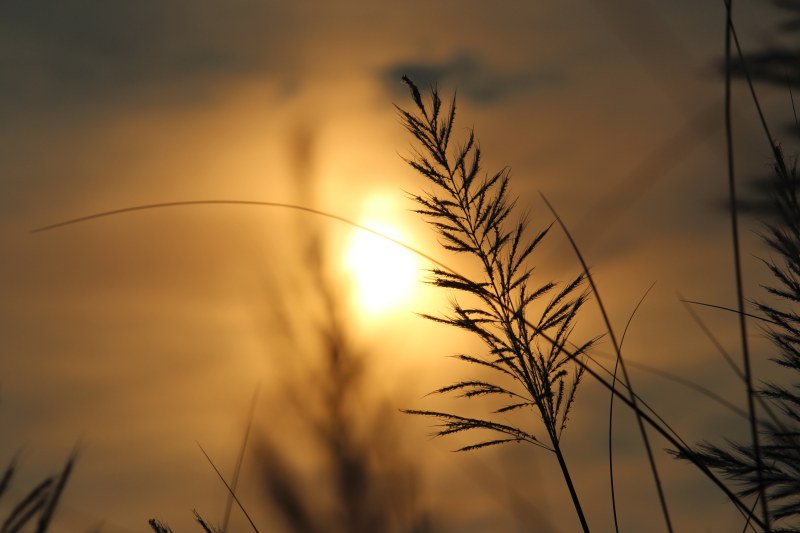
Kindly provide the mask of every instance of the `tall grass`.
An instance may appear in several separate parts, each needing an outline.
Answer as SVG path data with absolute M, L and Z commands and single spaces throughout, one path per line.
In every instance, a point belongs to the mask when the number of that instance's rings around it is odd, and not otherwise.
M 734 442 L 723 445 L 708 441 L 700 444 L 696 454 L 708 465 L 738 484 L 742 495 L 762 494 L 770 505 L 768 519 L 780 523 L 783 531 L 799 531 L 800 526 L 800 317 L 795 307 L 800 301 L 800 206 L 797 195 L 798 181 L 796 166 L 786 164 L 781 150 L 777 146 L 774 169 L 776 221 L 766 224 L 763 238 L 774 255 L 763 262 L 772 274 L 773 283 L 764 287 L 767 295 L 754 302 L 758 309 L 768 321 L 765 332 L 778 353 L 773 361 L 786 370 L 794 384 L 767 382 L 755 391 L 766 403 L 765 415 L 759 420 L 762 458 L 751 443 Z
M 690 462 L 719 488 L 743 516 L 742 527 L 755 531 L 800 531 L 800 378 L 800 315 L 795 307 L 800 303 L 800 205 L 796 165 L 788 162 L 765 122 L 751 80 L 747 79 L 774 158 L 775 220 L 767 222 L 762 236 L 773 256 L 763 260 L 772 280 L 748 312 L 741 267 L 731 107 L 731 75 L 735 48 L 747 75 L 728 0 L 725 16 L 727 166 L 737 307 L 743 361 L 742 382 L 748 405 L 749 442 L 687 444 L 634 390 L 622 352 L 624 334 L 618 338 L 602 302 L 600 290 L 568 228 L 545 198 L 555 223 L 568 237 L 580 263 L 581 273 L 566 280 L 539 279 L 534 270 L 535 260 L 554 223 L 546 222 L 534 232 L 527 217 L 516 218 L 508 169 L 485 175 L 479 143 L 471 129 L 463 140 L 455 140 L 456 97 L 446 106 L 435 87 L 426 95 L 406 77 L 414 111 L 398 108 L 403 125 L 417 142 L 417 150 L 406 161 L 427 180 L 429 190 L 411 196 L 418 212 L 439 236 L 444 250 L 470 259 L 475 267 L 468 276 L 435 261 L 430 283 L 459 296 L 442 315 L 425 314 L 429 320 L 469 332 L 482 341 L 483 352 L 455 354 L 465 365 L 487 371 L 488 379 L 461 379 L 436 389 L 433 393 L 467 398 L 487 397 L 498 402 L 484 417 L 415 408 L 404 412 L 435 419 L 437 437 L 465 432 L 476 439 L 458 450 L 466 452 L 494 446 L 525 443 L 553 455 L 582 531 L 591 529 L 564 445 L 570 413 L 579 404 L 577 393 L 586 376 L 603 386 L 635 415 L 651 467 L 650 475 L 658 491 L 665 529 L 674 530 L 648 434 L 655 433 L 669 444 L 675 457 Z M 326 314 L 318 329 L 323 338 L 320 369 L 324 379 L 297 388 L 316 391 L 322 410 L 308 417 L 327 459 L 335 510 L 319 511 L 296 469 L 267 435 L 259 443 L 259 469 L 267 498 L 288 531 L 421 531 L 428 528 L 424 515 L 409 511 L 413 499 L 386 481 L 392 476 L 372 463 L 378 441 L 365 439 L 352 425 L 362 379 L 361 356 L 351 347 L 334 293 L 322 274 L 320 241 L 315 237 L 307 244 L 313 255 L 308 282 L 318 291 Z M 46 529 L 72 467 L 72 458 L 61 475 L 46 479 L 15 506 L 0 531 L 17 531 L 35 521 L 38 532 Z M 768 325 L 764 330 L 777 354 L 774 360 L 786 373 L 786 382 L 758 384 L 752 371 L 747 318 L 754 316 Z M 598 337 L 574 340 L 574 332 L 589 299 L 599 304 L 615 357 L 614 371 L 604 368 L 591 354 Z M 207 200 L 144 205 L 104 212 L 44 227 L 39 231 L 131 211 L 194 204 L 244 204 L 297 210 L 358 226 L 346 218 L 301 205 L 243 200 Z M 0 480 L 1 498 L 16 470 L 13 462 Z M 618 529 L 613 467 L 610 467 L 614 528 Z M 224 531 L 228 523 L 217 529 L 195 513 L 198 524 L 205 531 Z M 158 533 L 171 531 L 168 525 L 153 518 L 148 525 Z M 235 498 L 235 485 L 228 490 Z
M 336 255 L 327 242 L 325 228 L 304 216 L 285 230 L 291 241 L 291 251 L 282 256 L 283 263 L 303 266 L 283 271 L 268 269 L 264 276 L 264 311 L 271 335 L 267 340 L 267 355 L 273 375 L 266 390 L 268 412 L 254 417 L 255 397 L 234 474 L 225 477 L 201 446 L 201 450 L 230 496 L 220 527 L 213 527 L 195 511 L 195 520 L 203 531 L 218 533 L 237 531 L 230 524 L 231 499 L 246 517 L 249 531 L 283 531 L 295 533 L 428 533 L 435 527 L 422 501 L 417 460 L 404 449 L 400 423 L 404 420 L 389 399 L 374 392 L 376 353 L 360 345 L 353 323 L 349 317 L 343 288 L 333 275 Z M 326 219 L 343 220 L 358 230 L 374 231 L 308 206 L 315 205 L 316 182 L 313 171 L 313 134 L 303 130 L 292 143 L 296 204 L 272 204 L 305 214 L 314 213 Z M 259 502 L 273 523 L 270 529 L 252 519 L 240 498 Z M 256 494 L 238 495 L 235 483 L 241 473 L 257 480 Z M 172 532 L 167 523 L 152 519 L 149 526 L 157 533 Z M 141 206 L 145 208 L 172 207 L 176 205 Z M 245 457 L 249 439 L 251 452 Z
M 570 338 L 578 312 L 586 300 L 586 293 L 581 289 L 586 277 L 580 275 L 560 286 L 555 282 L 534 280 L 530 258 L 547 234 L 549 227 L 528 238 L 526 220 L 510 221 L 512 204 L 508 197 L 509 174 L 505 169 L 485 178 L 481 174 L 481 152 L 472 130 L 462 146 L 453 148 L 450 143 L 455 120 L 455 100 L 444 110 L 437 90 L 432 91 L 430 106 L 424 103 L 419 90 L 409 78 L 404 77 L 417 109 L 416 114 L 399 109 L 404 125 L 422 147 L 408 163 L 430 181 L 435 190 L 414 197 L 418 213 L 424 216 L 437 231 L 446 250 L 467 255 L 479 264 L 481 275 L 477 279 L 442 269 L 433 269 L 431 283 L 442 288 L 455 290 L 475 298 L 476 304 L 463 305 L 454 300 L 450 315 L 437 316 L 425 315 L 429 319 L 466 330 L 478 336 L 488 348 L 485 354 L 458 354 L 462 361 L 491 369 L 498 379 L 492 381 L 466 380 L 438 389 L 436 393 L 455 393 L 467 398 L 479 396 L 498 396 L 509 400 L 493 413 L 499 415 L 517 411 L 536 413 L 544 426 L 546 436 L 539 438 L 530 428 L 501 422 L 496 418 L 475 418 L 437 411 L 411 410 L 406 412 L 436 418 L 442 423 L 436 435 L 442 436 L 464 431 L 487 430 L 497 436 L 460 448 L 465 451 L 511 442 L 527 442 L 551 452 L 555 455 L 583 530 L 588 532 L 588 525 L 560 442 L 583 374 L 583 368 L 570 364 L 570 356 L 563 350 Z M 577 348 L 576 353 L 583 353 L 593 344 L 591 339 Z M 541 344 L 542 334 L 549 334 L 555 342 Z M 533 307 L 543 301 L 543 308 L 537 313 Z
M 513 202 L 508 200 L 509 180 L 507 171 L 485 176 L 480 172 L 480 152 L 472 130 L 460 147 L 451 140 L 455 115 L 455 99 L 444 109 L 437 88 L 432 88 L 427 102 L 417 86 L 405 77 L 416 112 L 399 109 L 401 120 L 419 146 L 407 162 L 434 187 L 433 191 L 414 196 L 418 213 L 425 217 L 438 235 L 445 250 L 472 257 L 482 267 L 479 277 L 468 277 L 449 270 L 433 269 L 431 284 L 472 298 L 477 304 L 464 305 L 454 300 L 450 314 L 426 318 L 476 334 L 487 348 L 483 354 L 457 355 L 464 362 L 490 368 L 502 381 L 463 381 L 438 389 L 435 393 L 455 393 L 467 398 L 497 394 L 511 400 L 493 414 L 518 411 L 537 416 L 548 439 L 539 439 L 532 430 L 486 418 L 473 418 L 445 412 L 412 409 L 406 412 L 438 419 L 438 437 L 464 431 L 488 430 L 501 436 L 461 448 L 466 451 L 497 444 L 528 442 L 555 454 L 583 531 L 590 530 L 559 443 L 581 377 L 587 372 L 633 411 L 638 421 L 668 531 L 673 529 L 645 425 L 655 430 L 673 447 L 672 454 L 693 464 L 725 493 L 744 517 L 743 528 L 800 532 L 800 385 L 767 384 L 758 388 L 752 371 L 746 308 L 742 274 L 731 115 L 731 73 L 735 46 L 774 158 L 776 222 L 767 223 L 764 238 L 775 257 L 764 261 L 774 281 L 754 304 L 778 355 L 775 362 L 790 371 L 800 371 L 800 317 L 794 307 L 800 302 L 800 211 L 796 165 L 787 165 L 783 152 L 770 133 L 744 60 L 732 18 L 732 4 L 726 1 L 726 41 L 725 118 L 736 300 L 744 370 L 741 374 L 748 405 L 747 415 L 751 438 L 747 443 L 689 445 L 635 395 L 615 334 L 585 260 L 566 227 L 551 206 L 552 214 L 571 242 L 584 273 L 557 291 L 555 282 L 545 281 L 534 285 L 528 260 L 548 230 L 528 236 L 525 221 L 510 223 Z M 593 339 L 574 346 L 569 339 L 580 308 L 590 293 L 598 303 L 623 376 L 625 396 L 616 389 L 616 367 L 610 384 L 602 370 L 594 371 L 588 367 Z M 537 317 L 532 319 L 531 305 L 552 293 Z M 585 280 L 592 291 L 578 291 Z

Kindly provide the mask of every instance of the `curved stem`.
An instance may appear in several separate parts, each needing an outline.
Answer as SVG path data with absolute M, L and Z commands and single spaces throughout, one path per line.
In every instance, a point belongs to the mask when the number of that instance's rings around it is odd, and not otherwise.
M 597 362 L 579 350 L 573 350 L 563 346 L 564 353 L 602 386 L 643 419 L 645 423 L 679 451 L 704 475 L 720 489 L 743 516 L 750 518 L 758 527 L 765 528 L 762 520 L 750 510 L 736 494 L 730 489 L 703 463 L 695 455 L 685 442 L 653 411 L 653 416 L 648 415 L 643 409 L 644 402 L 633 391 L 629 391 L 631 397 L 615 387 L 579 356 L 586 355 L 589 361 Z M 180 206 L 201 205 L 248 205 L 296 210 L 305 212 L 342 222 L 351 226 L 367 231 L 404 248 L 455 275 L 461 275 L 455 269 L 427 254 L 391 237 L 341 216 L 302 206 L 277 202 L 234 200 L 195 200 L 141 205 L 97 213 L 68 220 L 31 230 L 30 233 L 39 233 L 95 219 L 131 212 Z M 536 325 L 524 318 L 525 324 L 550 344 L 555 344 L 556 340 Z M 597 364 L 606 374 L 611 375 L 610 371 Z M 629 390 L 625 383 L 620 383 L 625 391 Z
M 609 317 L 586 261 L 568 229 L 555 210 L 544 195 L 540 193 L 543 200 L 553 215 L 569 241 L 583 269 L 596 300 L 616 354 L 625 381 L 627 385 L 631 400 L 636 416 L 637 423 L 644 445 L 651 471 L 656 487 L 661 508 L 668 531 L 672 533 L 673 529 L 660 477 L 644 423 L 637 403 L 637 399 L 621 352 L 621 344 L 617 339 Z M 612 395 L 616 389 L 612 384 Z

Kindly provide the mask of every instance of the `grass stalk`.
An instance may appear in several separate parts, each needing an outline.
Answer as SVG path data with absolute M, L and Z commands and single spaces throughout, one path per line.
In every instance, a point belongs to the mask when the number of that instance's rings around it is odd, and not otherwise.
M 764 466 L 760 443 L 754 398 L 755 394 L 752 375 L 746 319 L 744 312 L 744 300 L 741 264 L 740 241 L 738 227 L 738 208 L 734 164 L 733 131 L 731 111 L 732 105 L 731 91 L 732 59 L 732 35 L 733 31 L 732 14 L 732 0 L 725 0 L 726 12 L 725 35 L 725 109 L 724 114 L 730 213 L 735 276 L 736 295 L 743 364 L 743 371 L 746 388 L 751 440 L 756 462 L 758 485 L 758 496 L 761 502 L 761 511 L 766 533 L 771 532 L 770 519 L 763 475 Z
M 613 378 L 612 373 L 596 361 L 579 346 L 571 349 L 525 318 L 524 325 L 538 335 L 543 340 L 552 346 L 561 345 L 562 353 L 580 367 L 582 371 L 608 390 L 617 399 L 640 416 L 645 423 L 663 438 L 717 486 L 745 517 L 751 514 L 748 508 L 735 493 L 731 491 L 668 425 L 654 412 L 650 415 L 642 409 L 644 403 L 640 397 L 634 393 L 626 394 L 627 385 L 623 383 L 623 391 L 619 389 L 589 365 L 587 361 L 597 364 L 599 368 Z M 429 261 L 436 266 L 458 278 L 464 278 L 459 272 L 434 257 L 386 235 L 341 216 L 302 206 L 277 202 L 268 202 L 237 200 L 197 200 L 188 201 L 157 203 L 129 207 L 96 213 L 59 222 L 31 230 L 31 233 L 39 233 L 104 217 L 131 212 L 191 205 L 249 205 L 273 208 L 284 208 L 308 213 L 344 223 L 353 227 L 362 229 L 400 246 Z M 500 307 L 504 304 L 484 290 L 481 295 Z M 758 527 L 763 527 L 761 520 L 753 515 L 753 521 Z M 518 435 L 508 440 L 514 441 L 525 440 Z M 406 411 L 411 413 L 422 414 L 430 413 L 423 411 Z M 637 399 L 636 405 L 631 399 L 631 394 Z M 537 440 L 530 443 L 541 445 Z
M 618 341 L 611 322 L 589 268 L 577 244 L 561 218 L 545 196 L 541 194 L 542 199 L 555 217 L 557 222 L 566 236 L 581 265 L 596 300 L 616 354 L 616 362 L 618 362 L 623 374 L 634 410 L 653 478 L 656 488 L 665 523 L 669 532 L 672 533 L 673 529 L 661 481 L 653 453 L 645 427 L 640 415 L 641 411 L 638 406 L 636 396 L 621 351 L 621 345 Z M 615 390 L 616 374 L 612 386 L 612 391 Z
M 260 386 L 255 389 L 251 403 L 246 426 L 240 449 L 237 458 L 233 476 L 231 481 L 225 508 L 223 516 L 223 520 L 220 529 L 221 533 L 226 533 L 228 528 L 231 513 L 234 501 L 234 498 L 243 464 L 251 430 L 253 425 L 255 411 L 259 394 Z
M 725 493 L 743 515 L 751 518 L 757 526 L 764 527 L 763 522 L 750 511 L 744 504 L 689 448 L 671 428 L 654 411 L 652 416 L 646 413 L 643 408 L 644 402 L 623 382 L 623 389 L 619 390 L 616 383 L 608 381 L 589 365 L 587 361 L 597 363 L 580 346 L 570 350 L 563 339 L 554 338 L 538 325 L 533 323 L 525 317 L 520 317 L 508 311 L 509 302 L 492 293 L 483 286 L 471 286 L 476 290 L 478 295 L 505 314 L 507 326 L 511 318 L 518 319 L 520 327 L 524 327 L 551 345 L 558 348 L 561 353 L 579 366 L 581 370 L 593 378 L 609 390 L 611 394 L 633 410 L 642 421 L 653 429 L 682 454 Z M 196 201 L 171 202 L 130 207 L 81 217 L 39 228 L 32 232 L 40 232 L 94 219 L 128 212 L 188 205 L 250 205 L 297 210 L 339 221 L 365 230 L 397 244 L 430 261 L 457 279 L 467 279 L 452 268 L 428 255 L 392 238 L 340 216 L 301 206 L 275 202 L 265 202 L 230 200 L 200 200 Z M 567 468 L 565 479 L 571 496 L 578 497 Z M 560 463 L 566 465 L 563 454 L 555 453 Z M 513 436 L 508 441 L 526 440 L 519 435 Z M 614 378 L 611 372 L 599 365 L 607 373 Z M 483 426 L 498 430 L 498 426 Z M 436 414 L 419 411 L 418 414 Z M 585 517 L 581 522 L 585 526 Z
M 614 396 L 613 392 L 610 396 L 609 405 L 608 430 L 608 451 L 609 471 L 610 493 L 612 505 L 612 514 L 615 532 L 619 533 L 619 525 L 614 477 L 613 454 L 613 428 Z M 635 315 L 647 296 L 655 285 L 654 282 L 645 292 L 633 310 L 629 317 L 620 340 L 620 352 L 630 325 Z M 612 378 L 612 388 L 616 389 L 618 367 L 619 369 L 619 358 L 615 358 L 614 368 Z
M 586 519 L 576 490 L 560 445 L 559 440 L 555 435 L 551 435 L 551 441 L 553 445 L 553 449 L 557 458 L 562 474 L 566 484 L 578 518 L 582 528 L 585 533 L 589 533 L 590 530 Z
M 490 176 L 480 177 L 481 150 L 472 130 L 462 145 L 455 148 L 450 144 L 456 110 L 455 99 L 444 109 L 437 90 L 432 88 L 429 103 L 423 102 L 421 92 L 408 77 L 402 79 L 409 88 L 416 110 L 412 113 L 397 107 L 403 124 L 420 147 L 407 162 L 434 186 L 433 191 L 411 196 L 419 208 L 415 211 L 424 217 L 438 234 L 445 250 L 471 257 L 481 272 L 475 279 L 439 269 L 431 270 L 433 285 L 477 298 L 477 303 L 465 306 L 453 300 L 450 315 L 438 317 L 422 315 L 429 319 L 468 331 L 483 340 L 488 352 L 477 356 L 463 355 L 459 359 L 494 370 L 494 377 L 510 378 L 510 385 L 475 380 L 461 381 L 434 392 L 455 393 L 467 398 L 489 395 L 511 398 L 512 402 L 495 411 L 494 415 L 512 411 L 533 412 L 543 424 L 583 530 L 588 532 L 589 528 L 561 447 L 560 439 L 583 372 L 582 367 L 570 365 L 564 352 L 578 311 L 587 298 L 579 289 L 585 280 L 582 274 L 558 290 L 556 282 L 534 283 L 529 259 L 550 228 L 545 229 L 528 241 L 525 218 L 514 224 L 509 221 L 514 202 L 508 199 L 509 171 L 504 169 Z M 510 442 L 542 443 L 529 430 L 488 419 L 463 417 L 445 412 L 406 411 L 442 420 L 438 436 L 474 429 L 486 429 L 501 434 L 502 438 L 465 446 L 464 451 Z M 529 305 L 550 296 L 534 329 L 529 326 Z M 543 350 L 538 342 L 538 331 L 551 331 L 555 342 Z M 594 342 L 590 341 L 581 348 L 581 353 Z
M 235 492 L 224 478 L 224 477 L 206 452 L 198 442 L 198 446 L 203 454 L 206 458 L 223 484 L 242 512 L 255 533 L 259 531 L 255 524 L 239 499 L 236 495 Z

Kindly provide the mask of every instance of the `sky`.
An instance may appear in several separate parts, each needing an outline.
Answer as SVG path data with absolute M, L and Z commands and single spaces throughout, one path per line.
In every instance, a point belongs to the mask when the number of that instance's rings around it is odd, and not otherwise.
M 398 412 L 449 405 L 425 394 L 471 372 L 445 356 L 481 348 L 468 336 L 425 321 L 415 313 L 444 313 L 450 296 L 422 285 L 422 271 L 395 306 L 380 310 L 364 307 L 351 269 L 354 229 L 338 221 L 280 208 L 245 206 L 195 206 L 126 213 L 31 235 L 31 229 L 98 212 L 151 203 L 227 199 L 297 204 L 382 229 L 447 264 L 460 265 L 413 212 L 408 196 L 427 186 L 403 161 L 413 149 L 394 108 L 412 106 L 401 75 L 458 97 L 457 134 L 475 127 L 488 173 L 509 166 L 518 209 L 538 229 L 552 222 L 539 193 L 554 203 L 591 265 L 616 328 L 622 328 L 645 290 L 655 282 L 624 341 L 630 359 L 698 382 L 743 406 L 741 388 L 679 301 L 679 297 L 730 306 L 735 302 L 725 179 L 721 63 L 724 33 L 724 3 L 569 0 L 558 2 L 290 2 L 279 0 L 84 2 L 9 1 L 0 7 L 0 424 L 0 465 L 20 453 L 16 496 L 53 471 L 77 448 L 78 462 L 58 515 L 65 531 L 143 532 L 152 516 L 170 523 L 178 531 L 193 531 L 192 508 L 219 524 L 227 493 L 197 445 L 230 477 L 257 389 L 251 450 L 245 457 L 240 494 L 265 531 L 281 524 L 263 488 L 270 445 L 296 462 L 310 498 L 332 507 L 317 468 L 324 460 L 308 422 L 318 403 L 325 408 L 325 351 L 333 332 L 343 332 L 358 364 L 359 396 L 344 410 L 360 435 L 392 435 L 388 461 L 410 480 L 407 506 L 425 510 L 438 531 L 549 531 L 570 532 L 578 528 L 553 458 L 541 450 L 520 445 L 463 454 L 449 453 L 470 439 L 430 439 L 430 423 Z M 612 531 L 606 457 L 607 393 L 588 381 L 579 395 L 564 443 L 594 531 Z M 770 155 L 744 84 L 734 85 L 734 145 L 744 207 L 743 236 L 746 291 L 754 299 L 765 274 L 756 256 L 766 253 L 757 236 Z M 690 441 L 744 436 L 742 422 L 706 397 L 639 369 L 633 374 L 642 395 Z M 660 458 L 679 531 L 731 531 L 741 520 L 706 481 L 664 454 Z M 615 432 L 622 525 L 626 531 L 650 530 L 658 509 L 632 418 L 621 413 Z M 791 44 L 790 9 L 753 0 L 734 5 L 737 31 L 745 53 L 768 58 Z M 756 84 L 770 125 L 791 152 L 791 96 L 767 67 Z M 554 230 L 537 259 L 537 272 L 565 281 L 581 270 L 563 235 Z M 722 311 L 697 310 L 735 355 L 734 318 Z M 768 348 L 754 325 L 758 376 L 769 377 Z M 592 302 L 577 334 L 598 335 L 603 328 Z M 457 402 L 451 408 L 480 413 L 483 403 Z M 234 527 L 246 530 L 244 518 L 234 512 Z M 415 256 L 417 270 L 431 266 Z

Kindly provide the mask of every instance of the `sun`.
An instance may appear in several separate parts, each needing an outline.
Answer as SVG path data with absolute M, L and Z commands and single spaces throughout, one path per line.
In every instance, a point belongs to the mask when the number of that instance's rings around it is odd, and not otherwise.
M 419 266 L 416 257 L 408 250 L 392 241 L 375 234 L 359 229 L 353 229 L 346 247 L 345 268 L 352 279 L 356 300 L 360 309 L 367 315 L 382 314 L 399 308 L 411 300 L 416 286 L 419 282 Z M 406 236 L 397 227 L 387 222 L 374 219 L 365 219 L 361 224 L 381 234 L 407 244 Z

